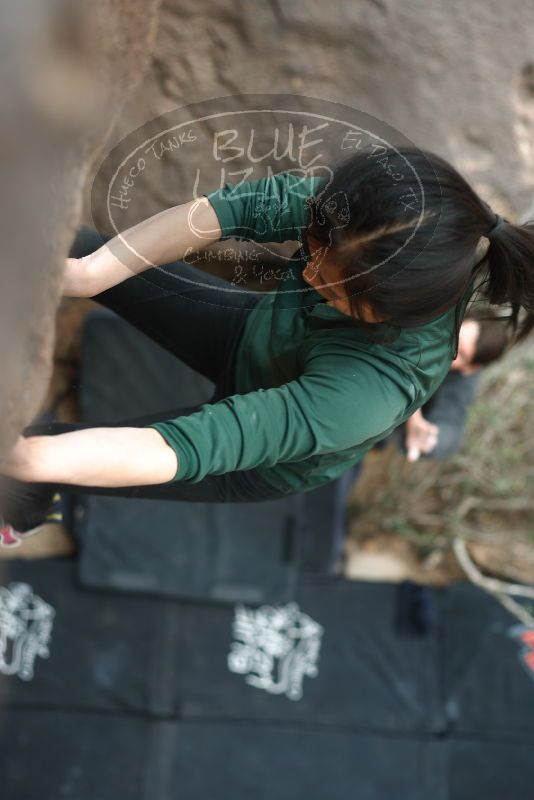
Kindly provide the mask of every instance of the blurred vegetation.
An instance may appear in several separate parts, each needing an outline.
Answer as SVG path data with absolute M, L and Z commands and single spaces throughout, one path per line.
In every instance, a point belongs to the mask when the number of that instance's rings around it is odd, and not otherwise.
M 367 458 L 361 480 L 357 484 L 350 507 L 351 535 L 359 539 L 385 533 L 401 535 L 416 545 L 421 556 L 449 547 L 452 537 L 460 536 L 470 541 L 503 547 L 502 558 L 506 558 L 506 547 L 513 543 L 534 556 L 534 440 L 533 428 L 534 410 L 534 340 L 531 338 L 514 348 L 501 360 L 484 371 L 478 398 L 470 412 L 463 447 L 457 455 L 446 461 L 438 462 L 427 459 L 411 465 L 395 448 L 371 453 Z

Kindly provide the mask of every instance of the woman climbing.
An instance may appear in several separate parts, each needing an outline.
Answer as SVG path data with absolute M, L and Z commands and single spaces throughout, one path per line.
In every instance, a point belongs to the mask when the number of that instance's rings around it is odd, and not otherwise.
M 67 262 L 63 292 L 70 297 L 94 297 L 216 384 L 212 401 L 195 409 L 177 409 L 158 416 L 99 426 L 51 424 L 26 429 L 3 466 L 7 488 L 3 514 L 21 532 L 41 523 L 56 490 L 201 502 L 257 501 L 308 490 L 335 479 L 425 403 L 441 384 L 455 355 L 459 326 L 475 287 L 493 304 L 507 304 L 515 340 L 525 337 L 534 324 L 534 223 L 516 225 L 497 216 L 450 164 L 435 155 L 412 148 L 387 152 L 387 168 L 367 152 L 359 152 L 333 170 L 331 181 L 287 173 L 223 188 L 162 212 L 103 244 L 97 237 Z M 267 242 L 297 241 L 300 246 L 276 292 L 257 293 L 210 276 L 179 259 L 228 237 Z M 407 203 L 406 181 L 399 179 L 408 164 L 420 188 L 420 204 Z M 482 238 L 490 241 L 480 258 Z

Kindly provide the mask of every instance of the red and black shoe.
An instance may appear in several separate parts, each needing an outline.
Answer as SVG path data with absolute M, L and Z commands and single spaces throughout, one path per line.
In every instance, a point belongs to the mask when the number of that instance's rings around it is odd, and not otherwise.
M 20 546 L 21 540 L 16 531 L 4 520 L 0 516 L 0 549 L 12 549 Z
M 16 547 L 19 547 L 22 541 L 36 535 L 42 530 L 44 526 L 52 524 L 59 525 L 63 522 L 63 512 L 61 495 L 55 492 L 44 516 L 40 513 L 40 521 L 32 527 L 27 527 L 31 520 L 36 518 L 37 509 L 35 507 L 24 517 L 20 514 L 18 515 L 19 523 L 25 529 L 21 530 L 6 519 L 0 515 L 0 548 L 6 550 L 11 550 Z

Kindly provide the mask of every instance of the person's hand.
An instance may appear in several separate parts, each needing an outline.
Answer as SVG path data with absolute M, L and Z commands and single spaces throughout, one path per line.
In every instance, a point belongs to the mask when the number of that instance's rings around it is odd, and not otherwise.
M 98 293 L 98 289 L 95 282 L 95 278 L 91 256 L 87 256 L 82 258 L 67 258 L 63 278 L 63 295 L 69 297 L 91 297 Z
M 421 410 L 417 410 L 406 422 L 406 430 L 405 443 L 408 461 L 414 462 L 423 454 L 429 454 L 434 450 L 437 444 L 439 435 L 439 427 L 431 423 L 423 417 Z

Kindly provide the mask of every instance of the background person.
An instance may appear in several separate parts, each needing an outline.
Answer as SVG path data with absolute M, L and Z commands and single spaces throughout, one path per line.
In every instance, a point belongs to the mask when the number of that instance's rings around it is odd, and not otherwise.
M 482 368 L 492 363 L 502 356 L 508 343 L 506 322 L 489 310 L 482 314 L 468 313 L 460 329 L 458 352 L 444 381 L 430 400 L 416 412 L 390 437 L 390 441 L 397 441 L 406 453 L 408 460 L 415 461 L 422 455 L 440 460 L 448 458 L 455 454 L 461 446 L 468 411 L 475 399 Z

